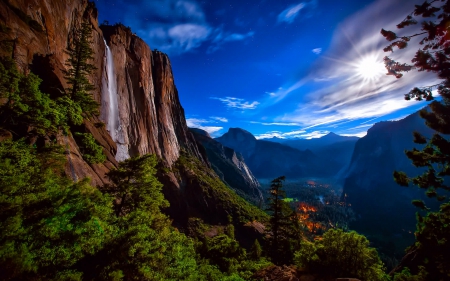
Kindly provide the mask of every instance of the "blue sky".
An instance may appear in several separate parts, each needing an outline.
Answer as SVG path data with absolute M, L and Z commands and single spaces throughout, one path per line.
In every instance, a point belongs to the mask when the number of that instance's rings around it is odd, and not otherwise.
M 244 0 L 215 1 L 211 0 L 96 0 L 100 22 L 107 20 L 112 24 L 118 22 L 130 27 L 153 48 L 166 52 L 171 60 L 176 84 L 189 126 L 205 129 L 213 136 L 220 136 L 231 127 L 239 127 L 249 131 L 258 137 L 293 137 L 306 138 L 319 137 L 329 132 L 345 135 L 363 136 L 373 124 L 380 121 L 400 119 L 424 106 L 424 102 L 404 101 L 403 96 L 411 87 L 429 85 L 435 82 L 435 75 L 412 71 L 400 79 L 385 75 L 382 60 L 385 55 L 403 62 L 409 62 L 418 46 L 413 41 L 410 48 L 390 54 L 381 51 L 388 44 L 380 34 L 381 28 L 395 30 L 395 25 L 413 10 L 414 4 L 421 4 L 423 0 L 310 0 L 306 1 Z

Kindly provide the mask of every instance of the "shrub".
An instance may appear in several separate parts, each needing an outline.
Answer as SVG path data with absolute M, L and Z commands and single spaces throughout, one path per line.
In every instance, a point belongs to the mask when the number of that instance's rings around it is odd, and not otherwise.
M 324 234 L 321 240 L 317 240 L 313 243 L 309 242 L 302 242 L 302 246 L 300 250 L 295 253 L 295 264 L 312 272 L 334 277 L 347 277 L 358 278 L 362 280 L 369 280 L 373 281 L 385 279 L 384 267 L 375 249 L 369 247 L 369 242 L 365 236 L 360 235 L 353 231 L 347 233 L 341 230 L 337 230 L 331 229 Z

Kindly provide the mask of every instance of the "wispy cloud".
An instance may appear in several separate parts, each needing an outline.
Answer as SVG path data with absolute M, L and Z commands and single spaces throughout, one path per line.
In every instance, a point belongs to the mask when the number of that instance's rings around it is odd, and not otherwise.
M 281 22 L 292 23 L 299 14 L 300 12 L 301 11 L 309 7 L 314 9 L 317 4 L 317 0 L 311 0 L 313 1 L 302 2 L 292 5 L 287 8 L 280 13 L 277 18 L 278 22 Z
M 384 66 L 382 58 L 387 55 L 398 61 L 409 62 L 417 49 L 417 41 L 412 40 L 410 48 L 390 54 L 384 53 L 382 48 L 389 43 L 380 34 L 381 28 L 394 28 L 397 23 L 403 20 L 403 15 L 407 13 L 411 7 L 411 0 L 402 0 L 395 2 L 388 0 L 379 0 L 362 11 L 347 19 L 335 33 L 331 45 L 317 63 L 312 67 L 309 75 L 305 77 L 300 77 L 297 82 L 284 85 L 282 90 L 277 91 L 272 103 L 279 102 L 287 96 L 297 94 L 301 98 L 300 105 L 295 111 L 287 113 L 274 119 L 278 122 L 293 122 L 298 123 L 307 128 L 330 126 L 341 122 L 364 119 L 373 119 L 393 113 L 408 107 L 418 106 L 417 102 L 403 100 L 403 94 L 408 92 L 413 86 L 430 85 L 434 84 L 439 80 L 432 74 L 421 72 L 410 72 L 400 79 L 379 73 L 370 78 L 365 77 L 360 70 L 370 66 L 364 64 L 368 61 L 378 62 L 380 67 Z M 317 90 L 304 94 L 303 87 L 313 85 Z M 379 12 L 383 12 L 383 17 L 378 16 Z
M 222 48 L 223 45 L 228 42 L 238 41 L 242 41 L 255 35 L 255 31 L 250 31 L 246 33 L 243 34 L 239 33 L 233 33 L 225 32 L 224 33 L 223 28 L 219 28 L 215 30 L 213 37 L 211 46 L 208 48 L 207 53 L 212 53 Z
M 271 131 L 261 134 L 254 136 L 258 139 L 266 139 L 275 137 L 283 139 L 296 138 L 304 139 L 308 139 L 319 138 L 324 136 L 330 132 L 328 131 L 314 131 L 308 132 L 304 130 L 295 130 L 297 131 L 285 132 L 285 133 L 277 131 Z
M 208 126 L 207 124 L 211 123 L 211 120 L 202 119 L 192 118 L 187 118 L 186 121 L 188 127 L 192 128 L 196 128 L 201 129 L 208 132 L 209 134 L 213 135 L 223 129 L 223 127 L 219 126 Z
M 298 126 L 301 124 L 297 123 L 291 123 L 275 122 L 270 122 L 268 123 L 266 122 L 250 121 L 250 123 L 254 124 L 258 124 L 266 126 Z
M 193 50 L 208 42 L 212 45 L 208 49 L 209 52 L 217 51 L 225 42 L 241 41 L 254 35 L 253 31 L 243 34 L 228 31 L 224 31 L 224 27 L 211 25 L 206 19 L 205 14 L 198 0 L 160 0 L 156 1 L 136 0 L 131 3 L 129 3 L 124 0 L 119 0 L 123 3 L 119 4 L 124 10 L 124 24 L 133 27 L 137 34 L 141 37 L 152 47 L 173 55 L 179 54 Z
M 285 22 L 292 23 L 295 18 L 296 18 L 298 14 L 306 5 L 305 3 L 298 3 L 298 4 L 291 6 L 281 12 L 278 16 L 278 21 L 280 22 L 284 21 Z
M 224 117 L 219 117 L 213 116 L 211 117 L 210 118 L 210 119 L 220 122 L 227 123 L 228 121 L 228 119 Z
M 322 52 L 322 48 L 316 48 L 312 50 L 313 53 L 318 55 Z
M 223 98 L 215 97 L 211 97 L 211 99 L 215 99 L 221 101 L 225 106 L 229 108 L 233 108 L 243 110 L 252 110 L 257 108 L 257 107 L 260 103 L 257 101 L 249 102 L 243 99 L 234 97 L 227 97 Z

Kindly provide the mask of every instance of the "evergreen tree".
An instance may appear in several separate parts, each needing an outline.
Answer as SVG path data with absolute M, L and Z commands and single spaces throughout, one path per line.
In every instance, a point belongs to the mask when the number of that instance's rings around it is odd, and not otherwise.
M 98 104 L 92 97 L 91 92 L 95 89 L 94 85 L 90 83 L 88 77 L 95 68 L 95 66 L 88 61 L 93 60 L 93 51 L 90 45 L 92 44 L 91 39 L 92 28 L 90 23 L 86 19 L 82 23 L 81 28 L 75 31 L 73 42 L 69 47 L 67 51 L 69 58 L 66 63 L 69 69 L 65 73 L 65 77 L 70 86 L 67 90 L 69 97 L 63 97 L 61 103 L 68 103 L 63 99 L 68 99 L 73 100 L 75 104 L 71 105 L 78 107 L 76 112 L 83 112 L 87 114 L 98 114 Z M 70 121 L 74 124 L 79 124 L 79 118 L 72 118 Z
M 388 73 L 394 75 L 398 78 L 402 77 L 401 72 L 411 71 L 414 67 L 419 71 L 424 71 L 436 73 L 441 82 L 435 85 L 414 88 L 404 96 L 406 100 L 414 99 L 432 101 L 429 105 L 430 111 L 424 109 L 420 111 L 420 116 L 425 119 L 426 125 L 438 132 L 428 139 L 415 131 L 413 142 L 426 145 L 422 150 L 414 149 L 405 153 L 416 167 L 423 167 L 427 169 L 423 174 L 412 178 L 401 172 L 394 171 L 395 181 L 403 186 L 407 186 L 411 183 L 426 191 L 426 195 L 431 198 L 435 198 L 441 204 L 439 211 L 429 213 L 425 218 L 418 214 L 418 228 L 416 232 L 416 243 L 409 250 L 424 260 L 421 264 L 415 263 L 412 269 L 413 277 L 403 280 L 422 280 L 420 276 L 427 276 L 428 280 L 448 280 L 450 276 L 450 266 L 446 261 L 450 260 L 449 242 L 450 230 L 448 226 L 449 212 L 450 207 L 448 198 L 450 169 L 450 144 L 449 140 L 450 126 L 450 43 L 448 22 L 450 18 L 450 0 L 435 1 L 424 1 L 422 5 L 415 5 L 415 10 L 396 26 L 400 29 L 421 23 L 422 32 L 409 36 L 399 36 L 391 31 L 381 30 L 381 34 L 392 43 L 386 47 L 384 51 L 393 51 L 394 48 L 403 49 L 407 47 L 413 37 L 421 37 L 420 48 L 412 59 L 413 65 L 401 64 L 385 56 L 385 61 Z M 430 211 L 423 201 L 414 199 L 413 204 L 423 210 Z M 437 89 L 441 99 L 437 102 L 432 95 L 432 89 Z M 406 270 L 403 278 L 409 274 Z
M 33 148 L 21 141 L 15 142 L 8 140 L 0 143 L 0 280 L 81 280 L 82 272 L 74 268 L 77 262 L 84 257 L 94 254 L 111 238 L 114 227 L 109 221 L 112 213 L 111 198 L 102 194 L 88 184 L 88 180 L 84 180 L 74 183 L 64 177 L 60 177 L 65 158 L 62 153 L 54 149 L 50 149 L 40 154 Z
M 162 185 L 155 177 L 157 159 L 155 155 L 146 155 L 141 157 L 135 157 L 119 163 L 119 167 L 110 171 L 107 175 L 112 183 L 106 188 L 116 199 L 115 205 L 116 209 L 118 232 L 113 242 L 105 250 L 106 254 L 100 257 L 106 259 L 105 265 L 94 279 L 105 280 L 157 280 L 197 280 L 201 279 L 196 272 L 197 264 L 195 258 L 195 253 L 192 240 L 175 230 L 171 225 L 169 218 L 161 212 L 161 208 L 169 206 L 161 191 Z
M 10 58 L 0 58 L 0 98 L 4 98 L 5 102 L 0 107 L 0 125 L 1 127 L 14 133 L 17 138 L 28 136 L 43 136 L 52 134 L 56 134 L 59 128 L 64 127 L 65 123 L 64 121 L 65 117 L 56 104 L 47 94 L 40 92 L 39 87 L 41 80 L 35 74 L 31 73 L 25 75 L 19 72 L 14 61 Z
M 269 223 L 269 255 L 274 263 L 278 265 L 286 264 L 290 264 L 292 261 L 294 251 L 293 246 L 299 241 L 292 237 L 300 232 L 300 228 L 297 233 L 296 226 L 298 223 L 296 216 L 293 215 L 294 212 L 289 205 L 284 199 L 286 198 L 286 194 L 283 188 L 283 183 L 286 177 L 282 176 L 273 180 L 269 189 L 268 206 L 267 210 L 271 216 Z
M 259 260 L 261 257 L 262 253 L 262 249 L 260 244 L 258 240 L 256 238 L 250 250 L 250 255 L 253 260 Z

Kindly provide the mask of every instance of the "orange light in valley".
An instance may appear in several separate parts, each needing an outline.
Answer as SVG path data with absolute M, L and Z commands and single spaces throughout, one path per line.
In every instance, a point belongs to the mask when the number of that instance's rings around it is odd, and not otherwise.
M 317 184 L 313 181 L 307 181 L 308 186 L 309 185 L 313 185 L 313 186 Z

